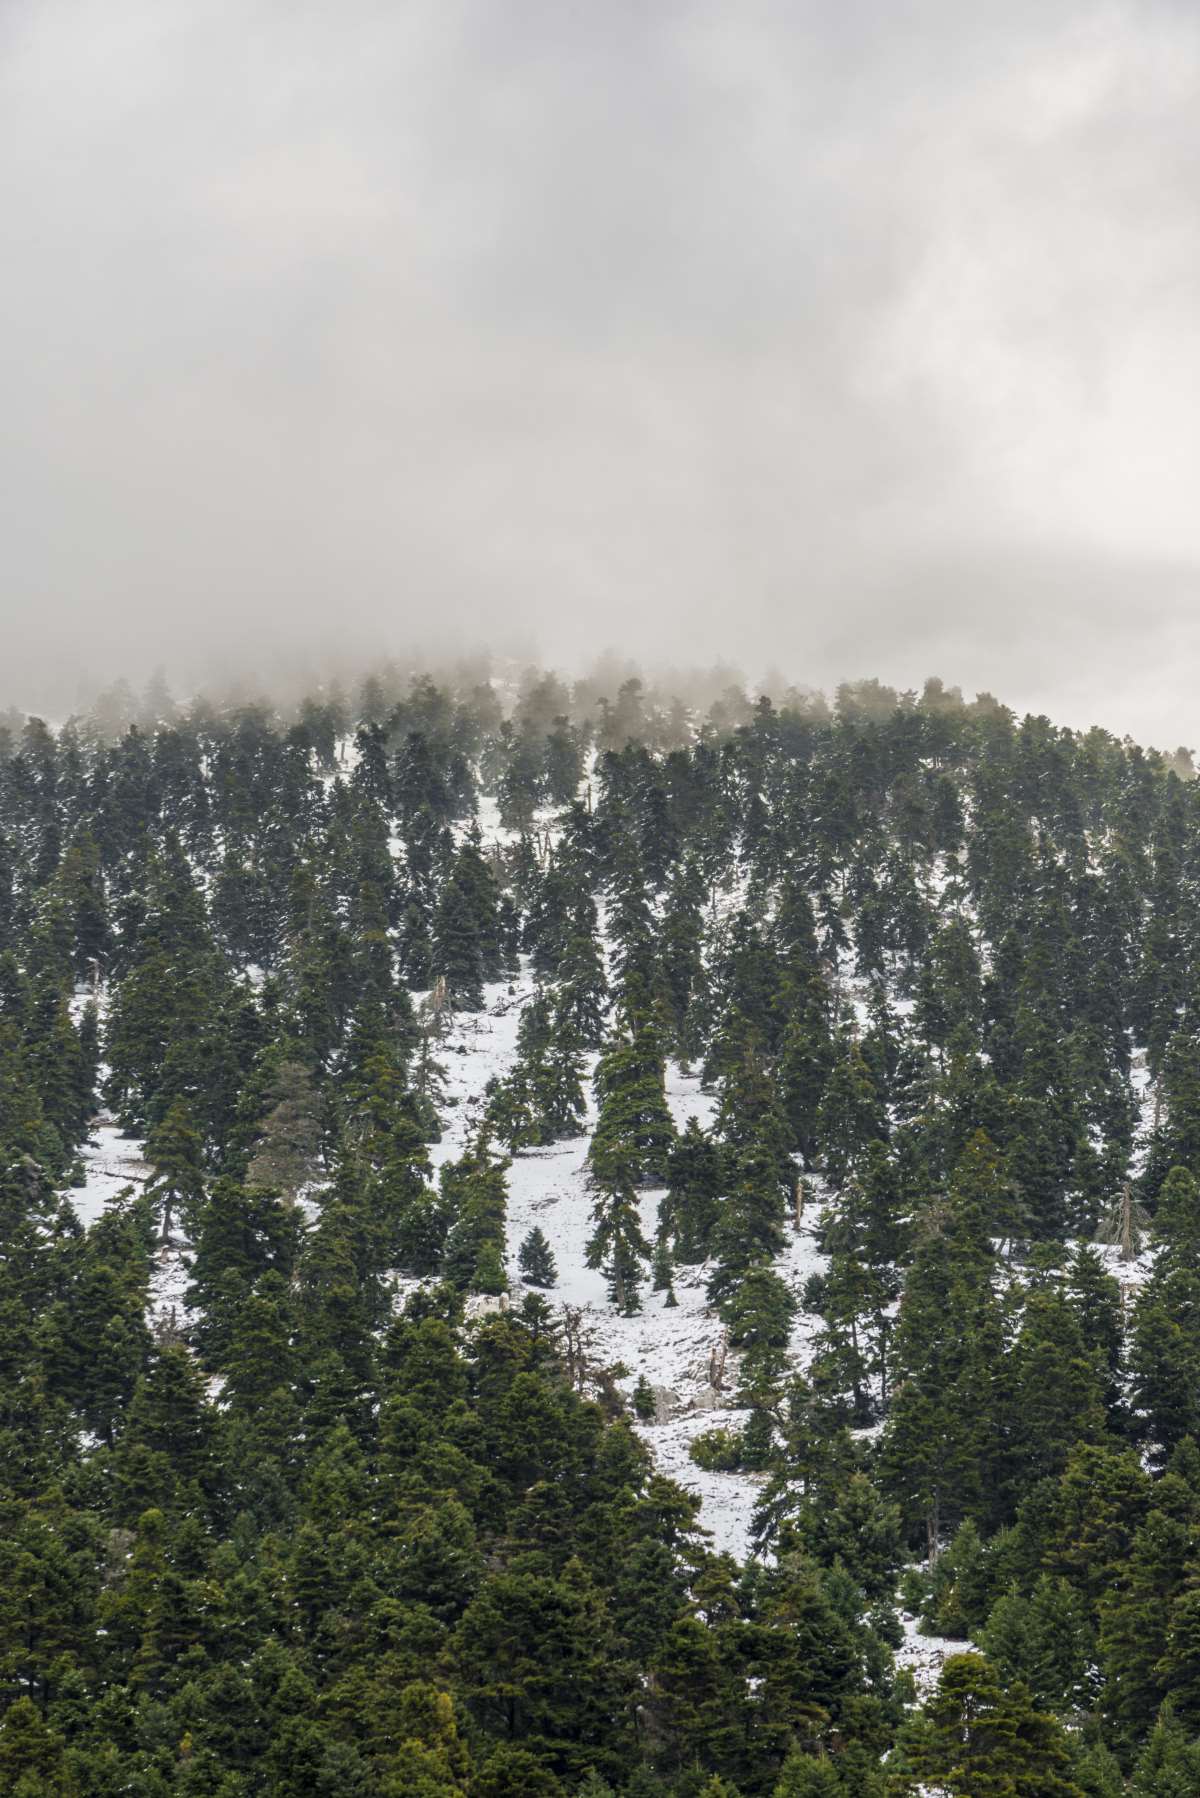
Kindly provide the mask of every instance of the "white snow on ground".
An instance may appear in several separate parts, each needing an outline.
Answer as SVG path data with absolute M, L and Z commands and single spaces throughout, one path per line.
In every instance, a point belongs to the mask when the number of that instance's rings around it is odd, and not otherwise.
M 643 1287 L 641 1313 L 621 1318 L 609 1304 L 603 1272 L 586 1266 L 586 1244 L 592 1232 L 592 1195 L 587 1184 L 587 1136 L 516 1153 L 509 1170 L 507 1250 L 512 1302 L 519 1303 L 523 1290 L 516 1261 L 520 1243 L 536 1224 L 549 1238 L 557 1263 L 557 1285 L 545 1295 L 553 1305 L 579 1311 L 590 1364 L 596 1371 L 622 1365 L 627 1371 L 614 1382 L 628 1400 L 641 1375 L 659 1392 L 661 1422 L 634 1425 L 662 1472 L 702 1498 L 701 1525 L 711 1533 L 713 1548 L 746 1557 L 753 1514 L 762 1476 L 703 1472 L 689 1458 L 689 1446 L 698 1433 L 716 1427 L 739 1428 L 745 1417 L 731 1405 L 737 1383 L 736 1356 L 729 1353 L 720 1391 L 710 1384 L 710 1359 L 724 1336 L 721 1321 L 706 1303 L 707 1267 L 676 1269 L 676 1307 L 666 1308 L 664 1295 Z M 514 1055 L 521 1009 L 536 988 L 525 964 L 518 978 L 486 988 L 484 1012 L 458 1015 L 436 1054 L 446 1070 L 448 1104 L 443 1113 L 443 1140 L 430 1151 L 435 1167 L 461 1154 L 480 1114 L 487 1080 L 505 1073 Z M 693 1115 L 704 1128 L 711 1124 L 717 1100 L 701 1090 L 699 1076 L 668 1064 L 665 1096 L 678 1129 Z M 808 1228 L 790 1239 L 777 1267 L 799 1299 L 809 1275 L 823 1265 Z M 485 844 L 515 842 L 516 833 L 501 828 L 494 799 L 482 798 L 478 819 Z M 643 1230 L 649 1240 L 654 1236 L 662 1190 L 648 1189 L 639 1201 Z M 799 1322 L 792 1343 L 793 1357 L 801 1363 L 809 1351 L 809 1323 Z M 589 1083 L 597 1057 L 589 1056 L 584 1085 L 589 1095 L 588 1129 L 595 1123 Z M 552 812 L 538 818 L 538 827 L 552 835 Z M 727 909 L 737 895 L 721 893 L 718 906 Z M 813 1204 L 809 1214 L 814 1224 L 820 1207 Z
M 902 1611 L 900 1619 L 904 1634 L 904 1641 L 894 1654 L 897 1667 L 905 1667 L 912 1671 L 919 1699 L 923 1699 L 937 1687 L 945 1660 L 955 1655 L 977 1651 L 970 1641 L 919 1634 L 917 1617 Z
M 1110 1275 L 1115 1278 L 1122 1289 L 1123 1301 L 1135 1298 L 1140 1287 L 1148 1278 L 1154 1267 L 1155 1256 L 1152 1250 L 1145 1248 L 1131 1261 L 1123 1260 L 1119 1246 L 1093 1244 L 1088 1245 L 1096 1250 Z
M 144 1158 L 144 1143 L 123 1133 L 119 1125 L 104 1111 L 93 1120 L 88 1138 L 78 1153 L 84 1175 L 83 1183 L 66 1189 L 65 1195 L 84 1228 L 90 1228 L 102 1215 L 106 1207 L 131 1188 L 136 1192 L 143 1188 L 152 1171 Z M 189 1315 L 184 1300 L 190 1266 L 187 1241 L 175 1233 L 170 1243 L 156 1254 L 151 1272 L 147 1320 L 152 1330 L 172 1332 L 185 1326 Z M 88 1003 L 95 998 L 102 1022 L 108 1012 L 108 990 L 79 986 L 70 1004 L 76 1023 Z M 102 1065 L 97 1074 L 102 1085 L 108 1070 Z
M 143 1143 L 124 1135 L 118 1125 L 104 1113 L 94 1121 L 89 1139 L 79 1152 L 85 1175 L 84 1185 L 67 1189 L 66 1196 L 86 1229 L 96 1222 L 107 1206 L 130 1188 L 141 1190 L 152 1171 L 143 1158 Z M 167 1248 L 155 1254 L 151 1272 L 147 1319 L 151 1329 L 172 1331 L 185 1325 L 188 1315 L 184 1297 L 190 1271 L 186 1242 L 175 1234 Z
M 189 1243 L 174 1238 L 168 1248 L 157 1255 L 151 1277 L 147 1321 L 153 1331 L 164 1331 L 171 1335 L 188 1327 L 193 1316 L 185 1302 L 185 1294 L 190 1276 Z
M 143 1143 L 124 1135 L 117 1123 L 103 1111 L 92 1121 L 88 1139 L 78 1152 L 85 1176 L 83 1184 L 71 1188 L 65 1193 L 85 1229 L 98 1219 L 107 1204 L 129 1186 L 141 1188 L 151 1171 L 142 1158 Z M 95 1000 L 102 1026 L 108 1015 L 108 992 L 103 985 L 96 988 L 82 984 L 77 986 L 70 1002 L 72 1020 L 78 1024 L 87 1006 Z M 103 1082 L 108 1070 L 103 1065 L 98 1071 L 98 1084 Z
M 556 1306 L 579 1310 L 593 1368 L 625 1367 L 615 1384 L 628 1399 L 642 1374 L 659 1393 L 661 1421 L 634 1426 L 664 1473 L 703 1499 L 701 1525 L 711 1532 L 714 1547 L 745 1558 L 753 1514 L 762 1476 L 703 1472 L 689 1458 L 690 1443 L 701 1432 L 715 1427 L 738 1428 L 745 1417 L 732 1406 L 737 1383 L 736 1356 L 730 1353 L 720 1391 L 710 1384 L 710 1358 L 723 1337 L 721 1322 L 705 1301 L 709 1268 L 678 1268 L 675 1275 L 676 1308 L 665 1308 L 664 1295 L 642 1288 L 643 1311 L 631 1318 L 619 1317 L 608 1303 L 603 1273 L 586 1265 L 586 1244 L 592 1229 L 585 1137 L 515 1154 L 509 1171 L 508 1258 L 512 1303 L 521 1299 L 516 1251 L 531 1227 L 540 1224 L 552 1245 L 558 1269 L 558 1285 L 545 1296 Z M 504 1074 L 514 1054 L 521 1009 L 536 989 L 526 966 L 518 978 L 487 988 L 485 1012 L 458 1016 L 437 1053 L 448 1073 L 443 1139 L 431 1152 L 436 1166 L 460 1154 L 482 1109 L 487 1079 Z M 812 1232 L 825 1200 L 818 1189 L 799 1233 L 792 1234 L 776 1268 L 800 1301 L 808 1278 L 825 1267 Z M 913 1667 L 919 1689 L 935 1686 L 944 1658 L 970 1645 L 918 1635 L 911 1619 L 897 1660 Z M 706 1128 L 712 1123 L 716 1098 L 700 1090 L 699 1077 L 668 1064 L 666 1091 L 673 1119 L 681 1130 L 692 1115 Z M 1105 1262 L 1131 1294 L 1152 1265 L 1148 1256 L 1126 1265 L 1116 1249 L 1104 1251 Z M 818 1320 L 799 1312 L 790 1353 L 797 1367 L 807 1365 Z M 482 799 L 478 818 L 485 843 L 516 841 L 516 833 L 500 828 L 495 801 Z M 650 1189 L 641 1197 L 642 1230 L 652 1239 L 662 1192 Z M 853 978 L 847 953 L 846 994 L 866 1025 L 865 986 Z M 722 893 L 717 906 L 724 912 L 738 895 Z M 538 826 L 550 832 L 551 813 Z M 596 1119 L 589 1105 L 588 1128 Z
M 626 1319 L 609 1305 L 603 1273 L 586 1265 L 586 1244 L 592 1232 L 593 1196 L 587 1184 L 586 1135 L 547 1147 L 517 1152 L 508 1171 L 508 1257 L 512 1302 L 518 1303 L 524 1290 L 517 1269 L 518 1248 L 530 1229 L 539 1224 L 552 1244 L 558 1275 L 556 1287 L 544 1295 L 553 1306 L 579 1310 L 590 1365 L 597 1371 L 619 1365 L 628 1370 L 614 1382 L 628 1399 L 642 1374 L 660 1393 L 665 1422 L 634 1424 L 661 1471 L 703 1499 L 702 1526 L 711 1532 L 714 1548 L 746 1557 L 752 1514 L 762 1482 L 760 1476 L 703 1472 L 688 1459 L 689 1444 L 701 1431 L 720 1426 L 738 1428 L 745 1417 L 731 1406 L 736 1384 L 736 1356 L 729 1354 L 721 1391 L 710 1384 L 710 1358 L 722 1341 L 722 1324 L 706 1302 L 707 1267 L 677 1269 L 675 1279 L 676 1307 L 666 1308 L 663 1294 L 642 1288 L 643 1311 Z M 511 1065 L 522 1008 L 536 988 L 525 967 L 519 977 L 487 987 L 483 1013 L 457 1015 L 437 1054 L 448 1074 L 443 1140 L 430 1150 L 435 1166 L 460 1155 L 482 1110 L 485 1083 Z M 667 1100 L 678 1128 L 694 1115 L 703 1126 L 710 1124 L 716 1099 L 700 1090 L 699 1076 L 668 1067 Z M 823 1264 L 808 1230 L 792 1236 L 776 1268 L 800 1298 L 809 1275 Z M 644 1234 L 653 1239 L 662 1190 L 648 1189 L 639 1201 Z M 798 1361 L 807 1351 L 807 1324 L 800 1324 L 792 1343 Z
M 662 1472 L 702 1498 L 701 1526 L 710 1531 L 714 1548 L 746 1557 L 753 1511 L 763 1482 L 761 1476 L 703 1472 L 688 1457 L 695 1436 L 714 1427 L 738 1428 L 745 1418 L 736 1408 L 737 1356 L 728 1352 L 718 1387 L 712 1385 L 712 1365 L 723 1341 L 722 1323 L 706 1302 L 709 1267 L 676 1269 L 674 1308 L 645 1284 L 640 1314 L 619 1317 L 608 1302 L 603 1273 L 586 1265 L 593 1199 L 587 1180 L 587 1135 L 514 1155 L 508 1174 L 508 1267 L 514 1304 L 524 1293 L 517 1266 L 518 1247 L 534 1225 L 542 1226 L 555 1254 L 559 1280 L 545 1298 L 558 1309 L 576 1310 L 592 1376 L 620 1366 L 615 1384 L 628 1400 L 642 1375 L 657 1392 L 658 1420 L 634 1425 Z M 513 1060 L 521 1011 L 537 989 L 527 963 L 517 976 L 487 987 L 483 1012 L 455 1015 L 434 1051 L 446 1072 L 442 1140 L 430 1149 L 435 1169 L 462 1154 L 481 1116 L 488 1080 L 505 1074 Z M 140 1143 L 124 1136 L 111 1118 L 100 1116 L 81 1155 L 86 1181 L 67 1195 L 86 1227 L 127 1187 L 141 1188 L 149 1174 Z M 149 1321 L 162 1327 L 186 1322 L 187 1244 L 176 1240 L 154 1266 Z M 823 1202 L 819 1191 L 775 1266 L 800 1302 L 807 1279 L 826 1265 L 815 1244 L 814 1230 Z M 669 1063 L 665 1092 L 677 1129 L 694 1116 L 704 1128 L 712 1124 L 716 1099 L 701 1090 L 698 1076 Z M 898 1660 L 913 1667 L 919 1686 L 935 1684 L 943 1659 L 965 1645 L 919 1636 L 910 1618 Z M 495 799 L 483 798 L 478 819 L 485 844 L 512 844 L 517 834 L 501 827 Z M 1151 1265 L 1148 1255 L 1125 1265 L 1114 1248 L 1104 1258 L 1131 1296 Z M 799 1310 L 790 1348 L 794 1366 L 807 1365 L 817 1321 Z M 640 1198 L 642 1225 L 648 1240 L 654 1237 L 662 1191 L 649 1189 Z M 596 1056 L 587 1058 L 588 1129 L 596 1122 L 589 1094 Z M 714 896 L 718 912 L 724 914 L 739 896 L 734 890 Z M 866 1018 L 857 981 L 845 981 L 848 996 Z M 544 836 L 554 837 L 552 812 L 535 820 Z M 78 1014 L 91 994 L 81 987 L 72 1009 Z M 398 1278 L 397 1301 L 417 1283 Z M 103 1014 L 107 995 L 97 994 Z
M 118 1125 L 104 1114 L 93 1122 L 90 1139 L 79 1153 L 85 1174 L 84 1185 L 69 1189 L 66 1195 L 85 1229 L 97 1220 L 106 1206 L 128 1187 L 141 1188 L 151 1171 L 142 1158 L 142 1143 L 125 1136 Z
M 609 1304 L 603 1272 L 585 1265 L 593 1200 L 587 1181 L 587 1135 L 546 1148 L 519 1152 L 509 1168 L 508 1255 L 512 1302 L 519 1303 L 524 1290 L 517 1270 L 518 1247 L 535 1223 L 544 1229 L 557 1260 L 558 1282 L 545 1296 L 558 1309 L 577 1310 L 592 1376 L 623 1366 L 614 1384 L 628 1399 L 642 1374 L 659 1393 L 661 1422 L 634 1425 L 662 1472 L 702 1498 L 701 1526 L 710 1532 L 714 1548 L 745 1558 L 761 1476 L 703 1472 L 688 1458 L 695 1435 L 714 1427 L 738 1428 L 745 1417 L 732 1405 L 737 1383 L 736 1354 L 728 1353 L 719 1390 L 711 1384 L 710 1361 L 723 1342 L 722 1323 L 706 1302 L 709 1267 L 679 1268 L 675 1277 L 676 1307 L 645 1285 L 642 1312 L 630 1318 L 618 1316 Z M 481 1116 L 488 1079 L 505 1074 L 514 1058 L 521 1011 L 537 988 L 526 964 L 518 976 L 487 987 L 483 1012 L 455 1015 L 434 1052 L 446 1071 L 442 1140 L 430 1148 L 435 1169 L 462 1154 Z M 110 1117 L 100 1116 L 81 1155 L 86 1179 L 67 1194 L 86 1227 L 127 1187 L 141 1188 L 149 1174 L 141 1143 L 124 1136 Z M 189 1267 L 186 1242 L 177 1241 L 155 1262 L 148 1313 L 153 1326 L 183 1325 Z M 665 1093 L 678 1129 L 693 1115 L 704 1128 L 711 1125 L 716 1099 L 701 1090 L 699 1076 L 670 1064 Z M 800 1299 L 807 1277 L 823 1264 L 810 1233 L 821 1206 L 813 1203 L 801 1233 L 791 1235 L 777 1268 Z M 512 843 L 517 835 L 500 827 L 495 800 L 482 799 L 478 818 L 485 843 Z M 647 1190 L 641 1197 L 642 1227 L 653 1239 L 662 1190 Z M 792 1339 L 793 1358 L 801 1365 L 809 1353 L 811 1320 L 801 1320 Z M 589 1130 L 596 1120 L 589 1087 L 597 1056 L 591 1055 L 585 1071 Z M 545 813 L 536 824 L 551 835 L 552 813 Z M 397 1280 L 398 1301 L 417 1282 Z M 727 909 L 736 895 L 721 893 L 717 905 Z

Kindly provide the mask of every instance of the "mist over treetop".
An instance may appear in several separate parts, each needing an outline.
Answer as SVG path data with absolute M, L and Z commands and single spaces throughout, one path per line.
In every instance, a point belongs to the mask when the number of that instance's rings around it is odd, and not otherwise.
M 632 661 L 609 654 L 575 677 L 528 663 L 482 654 L 441 663 L 419 656 L 355 667 L 342 662 L 316 680 L 311 667 L 289 676 L 277 671 L 266 681 L 249 672 L 233 683 L 177 700 L 160 668 L 138 692 L 125 677 L 92 694 L 62 724 L 71 734 L 113 742 L 133 726 L 146 733 L 187 720 L 194 725 L 243 713 L 280 730 L 319 723 L 322 737 L 335 736 L 359 724 L 384 725 L 394 734 L 458 707 L 491 724 L 506 720 L 517 735 L 544 736 L 567 721 L 599 753 L 636 743 L 657 752 L 683 748 L 703 736 L 721 737 L 743 729 L 766 711 L 812 725 L 851 724 L 917 713 L 1001 720 L 1012 729 L 1018 714 L 986 690 L 966 699 L 961 689 L 931 675 L 917 688 L 900 690 L 874 677 L 842 681 L 830 692 L 788 682 L 777 671 L 753 683 L 728 663 L 705 670 L 640 670 Z M 1194 777 L 1193 750 L 1179 745 L 1171 751 L 1150 750 L 1183 778 Z M 0 718 L 10 751 L 33 713 L 11 704 Z M 1099 724 L 1088 734 L 1116 741 Z
M 7 699 L 64 715 L 90 673 L 142 682 L 160 661 L 179 690 L 205 689 L 252 667 L 488 643 L 570 667 L 614 642 L 642 660 L 775 662 L 826 689 L 865 663 L 908 687 L 934 667 L 1072 723 L 1188 740 L 1200 548 L 1190 474 L 1197 460 L 1195 292 L 1200 265 L 1194 173 L 1200 120 L 1200 20 L 1176 0 L 826 7 L 769 0 L 735 16 L 705 1 L 581 11 L 520 0 L 498 17 L 482 0 L 419 0 L 394 14 L 360 0 L 331 13 L 259 0 L 237 9 L 119 0 L 99 11 L 60 0 L 15 0 L 5 11 L 0 107 L 7 249 L 0 332 L 5 398 L 3 584 Z

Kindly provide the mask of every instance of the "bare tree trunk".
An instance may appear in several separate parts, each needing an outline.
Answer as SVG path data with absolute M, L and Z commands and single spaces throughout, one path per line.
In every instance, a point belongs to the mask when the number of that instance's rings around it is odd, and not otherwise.
M 563 1320 L 563 1332 L 569 1383 L 577 1391 L 582 1390 L 586 1371 L 582 1327 L 582 1311 L 578 1308 L 564 1306 L 562 1314 Z
M 712 1388 L 717 1392 L 724 1390 L 724 1378 L 728 1346 L 728 1334 L 723 1332 L 721 1337 L 710 1353 L 709 1370 L 709 1381 Z

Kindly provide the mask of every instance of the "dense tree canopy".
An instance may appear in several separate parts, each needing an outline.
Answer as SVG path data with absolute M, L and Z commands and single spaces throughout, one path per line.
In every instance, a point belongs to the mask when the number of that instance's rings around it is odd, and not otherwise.
M 154 700 L 52 728 L 11 714 L 0 725 L 0 1560 L 0 1792 L 84 1798 L 359 1794 L 395 1798 L 850 1798 L 894 1793 L 1147 1795 L 1196 1789 L 1200 1743 L 1200 791 L 1164 757 L 1095 730 L 1080 734 L 930 685 L 920 697 L 864 683 L 821 698 L 724 696 L 707 716 L 629 679 L 613 694 L 535 671 L 507 687 L 385 672 L 351 698 L 330 688 L 292 710 Z M 586 1251 L 619 1314 L 674 1304 L 677 1281 L 696 1281 L 722 1344 L 721 1396 L 735 1420 L 694 1436 L 693 1458 L 715 1476 L 755 1480 L 754 1556 L 743 1565 L 712 1547 L 697 1500 L 655 1469 L 655 1391 L 596 1358 L 565 1302 L 553 1213 L 509 1245 L 510 1158 L 577 1148 L 591 1213 Z M 511 1056 L 464 1120 L 443 1051 L 449 1023 L 514 1009 Z M 136 1148 L 142 1174 L 79 1222 L 72 1201 L 99 1113 Z M 897 1658 L 899 1605 L 962 1647 L 922 1703 Z M 669 1076 L 702 1075 L 709 1121 L 673 1115 Z M 817 1242 L 807 1279 L 788 1257 L 802 1232 Z

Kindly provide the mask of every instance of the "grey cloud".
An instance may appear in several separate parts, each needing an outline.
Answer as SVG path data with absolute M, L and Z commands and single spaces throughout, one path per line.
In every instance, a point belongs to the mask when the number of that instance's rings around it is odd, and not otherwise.
M 1200 347 L 1193 314 L 1200 269 L 1200 19 L 1181 4 L 775 4 L 669 0 L 655 6 L 411 0 L 411 4 L 12 0 L 0 26 L 0 318 L 3 697 L 47 705 L 83 678 L 167 664 L 182 685 L 212 665 L 514 641 L 570 664 L 607 646 L 675 664 L 724 658 L 821 684 L 861 672 L 909 685 L 930 672 L 1071 718 L 1176 741 L 1197 736 L 1188 680 L 1200 539 L 1194 504 Z

